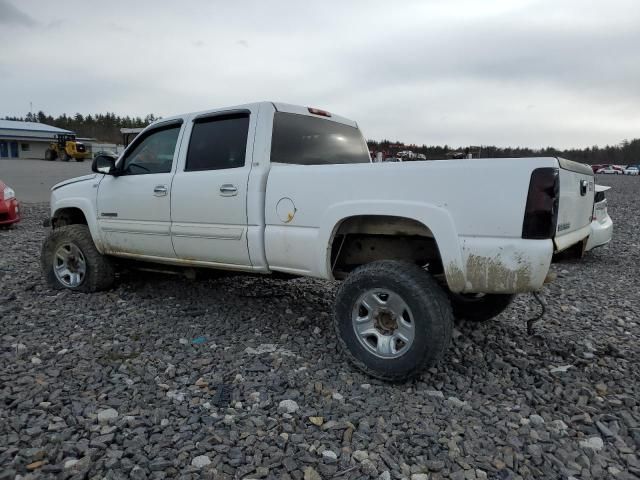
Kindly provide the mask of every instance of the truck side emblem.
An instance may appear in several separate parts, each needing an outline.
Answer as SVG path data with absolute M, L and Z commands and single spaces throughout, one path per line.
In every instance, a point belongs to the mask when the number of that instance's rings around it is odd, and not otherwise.
M 119 215 L 115 212 L 104 212 L 100 214 L 102 215 L 100 216 L 105 217 L 116 217 Z

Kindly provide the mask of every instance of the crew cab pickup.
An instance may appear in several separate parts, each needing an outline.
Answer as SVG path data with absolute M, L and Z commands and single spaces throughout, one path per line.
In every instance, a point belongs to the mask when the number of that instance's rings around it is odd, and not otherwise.
M 594 178 L 591 168 L 559 158 L 482 159 L 372 163 L 365 141 L 355 122 L 322 110 L 279 103 L 264 102 L 176 116 L 156 122 L 141 132 L 119 159 L 99 155 L 92 164 L 93 174 L 59 183 L 51 189 L 51 231 L 43 245 L 41 263 L 45 277 L 52 287 L 91 292 L 111 287 L 117 267 L 125 261 L 146 262 L 183 267 L 221 269 L 260 274 L 284 274 L 342 281 L 335 303 L 334 326 L 346 356 L 367 373 L 388 380 L 403 380 L 434 364 L 449 346 L 454 316 L 480 321 L 491 318 L 506 308 L 515 293 L 540 290 L 546 281 L 553 254 L 589 237 L 594 195 Z

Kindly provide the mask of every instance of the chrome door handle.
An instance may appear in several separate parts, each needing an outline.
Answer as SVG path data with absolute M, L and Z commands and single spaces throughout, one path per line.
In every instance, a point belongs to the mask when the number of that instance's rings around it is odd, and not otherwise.
M 154 188 L 154 196 L 166 196 L 168 192 L 167 186 L 165 185 L 156 185 Z
M 237 188 L 235 185 L 229 184 L 225 184 L 220 186 L 220 191 L 222 196 L 233 196 L 237 195 Z

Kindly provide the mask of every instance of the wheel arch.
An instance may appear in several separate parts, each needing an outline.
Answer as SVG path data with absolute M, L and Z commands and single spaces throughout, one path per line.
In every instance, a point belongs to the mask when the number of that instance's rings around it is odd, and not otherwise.
M 423 246 L 431 243 L 437 258 L 442 266 L 442 272 L 448 286 L 452 291 L 461 291 L 465 284 L 464 272 L 458 236 L 449 212 L 436 206 L 412 202 L 359 202 L 354 204 L 344 205 L 329 210 L 325 216 L 321 230 L 321 244 L 323 248 L 322 257 L 325 263 L 319 267 L 327 278 L 335 279 L 334 268 L 338 254 L 335 249 L 339 247 L 336 242 L 345 231 L 356 230 L 368 235 L 391 237 L 395 239 L 401 238 L 406 242 L 410 236 L 410 243 L 420 239 L 428 239 Z M 371 261 L 386 259 L 382 257 L 371 257 Z
M 84 224 L 88 227 L 96 247 L 100 254 L 104 253 L 94 210 L 89 199 L 78 197 L 56 199 L 55 190 L 52 196 L 52 206 L 51 225 L 53 229 L 63 225 Z M 70 220 L 63 223 L 58 219 Z
M 51 223 L 53 229 L 66 225 L 79 224 L 89 225 L 85 213 L 78 207 L 68 207 L 59 208 L 52 214 Z

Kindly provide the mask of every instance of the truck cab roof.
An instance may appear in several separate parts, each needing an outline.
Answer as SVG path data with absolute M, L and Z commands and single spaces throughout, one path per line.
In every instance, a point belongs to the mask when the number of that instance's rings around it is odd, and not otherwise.
M 168 122 L 183 119 L 188 116 L 204 116 L 210 114 L 217 114 L 227 112 L 235 112 L 243 110 L 256 111 L 261 107 L 268 106 L 274 108 L 276 111 L 308 116 L 316 118 L 320 118 L 358 128 L 357 122 L 349 119 L 315 107 L 295 105 L 282 102 L 265 101 L 209 109 L 200 111 L 190 112 L 163 118 L 152 123 L 151 126 L 159 125 Z

